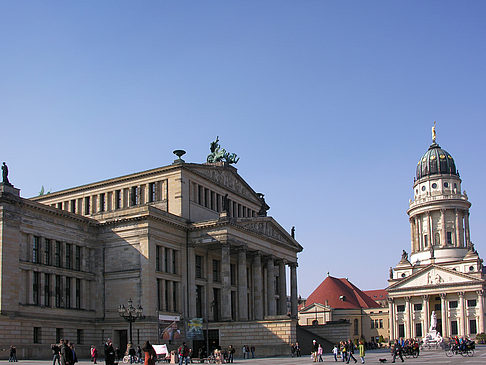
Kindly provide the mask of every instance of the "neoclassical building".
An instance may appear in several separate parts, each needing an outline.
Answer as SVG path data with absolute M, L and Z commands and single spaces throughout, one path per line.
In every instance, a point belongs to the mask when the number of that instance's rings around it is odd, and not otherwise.
M 469 209 L 471 204 L 466 193 L 462 188 L 460 176 L 452 156 L 436 143 L 434 130 L 433 143 L 418 162 L 413 188 L 413 197 L 407 212 L 410 218 L 411 236 L 411 251 L 410 258 L 404 250 L 400 261 L 390 272 L 388 292 L 389 298 L 390 339 L 417 337 L 424 337 L 429 330 L 431 313 L 435 311 L 437 318 L 437 329 L 444 337 L 455 336 L 468 336 L 472 338 L 477 334 L 485 332 L 485 301 L 486 273 L 483 264 L 471 240 L 469 221 Z
M 63 337 L 76 343 L 79 354 L 87 355 L 90 344 L 100 345 L 110 336 L 116 345 L 124 348 L 129 340 L 128 323 L 120 317 L 117 308 L 132 298 L 135 307 L 142 306 L 144 318 L 134 323 L 133 342 L 140 345 L 147 339 L 154 343 L 168 343 L 162 336 L 162 330 L 174 322 L 182 333 L 174 338 L 173 347 L 183 340 L 189 341 L 196 351 L 198 347 L 232 345 L 240 351 L 243 344 L 255 345 L 260 355 L 274 355 L 288 352 L 289 343 L 295 342 L 297 310 L 297 255 L 302 249 L 298 242 L 266 212 L 269 208 L 261 194 L 254 191 L 228 162 L 220 161 L 200 164 L 183 162 L 180 152 L 174 164 L 27 199 L 20 196 L 18 189 L 7 183 L 0 184 L 0 347 L 7 348 L 14 343 L 21 358 L 37 358 L 50 356 L 50 345 Z M 202 317 L 205 337 L 192 341 L 186 335 L 188 321 Z M 287 309 L 287 293 L 290 293 L 290 314 Z

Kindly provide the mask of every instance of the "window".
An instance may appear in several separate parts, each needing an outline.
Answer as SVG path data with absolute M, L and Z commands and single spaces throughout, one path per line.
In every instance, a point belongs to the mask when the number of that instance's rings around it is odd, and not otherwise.
M 458 307 L 458 302 L 456 301 L 449 301 L 449 309 L 453 309 Z M 457 326 L 457 323 L 456 324 Z
M 39 263 L 39 255 L 40 241 L 40 237 L 36 236 L 33 237 L 32 256 L 32 262 L 35 263 Z
M 198 185 L 198 199 L 197 203 L 201 205 L 203 205 L 204 198 L 203 193 L 204 191 L 202 186 L 200 185 Z
M 358 319 L 354 319 L 354 335 L 359 335 L 359 323 Z
M 135 186 L 131 188 L 131 204 L 132 206 L 140 204 L 139 203 L 140 188 L 137 186 Z
M 75 281 L 76 279 L 75 296 L 76 294 L 75 301 L 75 307 L 78 309 L 82 308 L 81 307 L 81 280 L 76 278 Z M 79 341 L 78 342 L 79 344 Z
M 425 185 L 424 187 L 423 185 L 421 188 L 422 191 L 425 191 L 426 189 Z
M 467 307 L 476 307 L 477 304 L 476 299 L 471 299 L 473 300 L 467 300 Z
M 63 329 L 61 328 L 56 328 L 56 343 L 59 343 L 60 341 L 63 337 Z
M 446 240 L 447 244 L 452 244 L 452 232 L 447 232 L 446 235 L 447 235 Z
M 428 247 L 428 236 L 426 233 L 424 236 L 424 247 Z
M 70 244 L 66 244 L 65 249 L 66 250 L 65 255 L 65 267 L 68 269 L 72 269 L 72 252 L 71 254 L 72 245 Z
M 169 290 L 168 281 L 166 281 L 165 284 L 165 300 L 164 307 L 167 312 L 169 309 Z
M 44 252 L 44 263 L 47 265 L 51 265 L 51 247 L 52 245 L 51 240 L 47 239 L 45 239 Z
M 35 305 L 39 305 L 40 303 L 40 291 L 39 293 L 40 285 L 40 273 L 38 272 L 34 272 L 33 275 L 33 304 Z
M 84 213 L 85 215 L 89 215 L 90 213 L 90 197 L 85 197 L 84 204 Z
M 380 319 L 379 322 L 379 328 L 383 328 L 383 319 Z
M 76 245 L 75 248 L 75 269 L 79 271 L 80 269 L 81 271 L 81 247 Z
M 457 321 L 453 320 L 452 322 L 451 320 L 451 335 L 453 335 L 453 336 L 458 334 L 458 325 Z
M 99 197 L 100 201 L 99 202 L 99 211 L 101 212 L 105 211 L 105 193 L 101 193 Z
M 375 320 L 371 320 L 371 329 L 374 329 L 375 327 Z
M 437 188 L 437 184 L 435 183 L 433 183 L 432 186 L 433 189 L 436 189 Z
M 164 272 L 168 272 L 169 260 L 169 250 L 168 248 L 164 248 Z
M 76 200 L 74 199 L 70 201 L 70 212 L 75 213 L 76 213 Z
M 160 246 L 156 246 L 156 260 L 155 265 L 156 267 L 156 271 L 161 271 L 160 262 L 161 258 L 160 256 L 162 247 Z
M 210 193 L 210 209 L 215 210 L 215 205 L 214 207 L 215 199 L 215 194 L 212 190 Z
M 422 337 L 422 324 L 420 323 L 415 323 L 415 336 L 418 337 Z
M 172 273 L 175 274 L 177 273 L 177 260 L 178 252 L 176 250 L 172 250 Z
M 203 274 L 202 276 L 203 270 L 203 257 L 198 255 L 196 255 L 195 258 L 195 274 L 196 278 L 203 278 Z
M 219 282 L 220 280 L 220 261 L 218 260 L 214 260 L 213 258 L 213 282 Z
M 41 343 L 41 327 L 34 327 L 33 330 L 33 343 L 37 344 Z
M 77 329 L 77 344 L 83 344 L 83 330 L 81 329 Z
M 62 202 L 58 202 L 60 203 L 57 203 L 57 208 L 62 210 Z
M 449 183 L 448 182 L 444 182 L 444 187 L 447 188 L 449 187 Z
M 477 320 L 473 319 L 469 321 L 470 329 L 470 334 L 477 334 L 477 330 L 476 321 Z
M 122 206 L 122 197 L 121 190 L 116 190 L 115 193 L 115 209 L 120 209 Z
M 434 310 L 437 311 L 441 311 L 441 305 L 440 303 L 436 303 L 434 307 Z
M 204 191 L 204 199 L 205 197 L 204 206 L 207 208 L 209 208 L 209 205 L 210 201 L 209 203 L 210 198 L 209 189 L 205 188 Z
M 202 304 L 204 299 L 203 296 L 203 286 L 199 285 L 197 285 L 196 288 L 196 316 L 200 318 L 203 317 L 203 306 Z
M 405 331 L 404 324 L 399 324 L 398 326 L 398 330 L 399 334 L 397 335 L 401 338 L 404 338 L 405 336 Z
M 61 267 L 61 243 L 60 241 L 56 241 L 55 244 L 55 258 L 54 265 L 57 267 Z
M 178 311 L 178 302 L 177 298 L 178 288 L 178 284 L 177 282 L 173 282 L 172 289 L 173 289 L 172 293 L 173 305 L 173 311 L 176 312 Z
M 71 308 L 71 279 L 70 277 L 66 277 L 66 281 L 65 296 L 65 307 L 67 308 Z
M 163 311 L 162 304 L 162 279 L 157 279 L 157 307 L 159 311 Z
M 44 274 L 45 281 L 44 286 L 44 306 L 49 307 L 50 307 L 50 291 L 51 291 L 50 287 L 51 275 L 49 274 Z
M 55 299 L 56 303 L 55 304 L 57 308 L 60 308 L 61 306 L 61 277 L 58 275 L 56 275 L 55 278 Z
M 422 309 L 422 304 L 420 303 L 416 304 L 414 304 L 414 311 L 421 311 Z
M 234 264 L 230 264 L 230 284 L 232 285 L 236 285 L 236 265 Z M 278 288 L 278 278 L 280 277 L 277 277 L 277 280 L 275 280 L 276 287 Z M 275 293 L 278 293 L 278 289 L 277 290 L 276 288 Z
M 153 202 L 156 201 L 156 194 L 155 183 L 149 183 L 149 192 L 148 196 L 149 202 Z
M 405 305 L 397 305 L 397 312 L 405 312 Z

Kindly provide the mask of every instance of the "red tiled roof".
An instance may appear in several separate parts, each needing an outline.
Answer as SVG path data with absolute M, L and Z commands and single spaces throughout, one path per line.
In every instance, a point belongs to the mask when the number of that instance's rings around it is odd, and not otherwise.
M 305 307 L 306 307 L 314 303 L 326 304 L 333 308 L 346 309 L 373 308 L 377 308 L 381 306 L 346 279 L 344 278 L 335 278 L 329 275 L 308 297 L 305 303 Z M 344 296 L 344 300 L 339 298 Z
M 364 293 L 374 300 L 386 300 L 388 297 L 388 292 L 384 289 L 379 289 L 377 290 L 371 290 L 363 291 Z

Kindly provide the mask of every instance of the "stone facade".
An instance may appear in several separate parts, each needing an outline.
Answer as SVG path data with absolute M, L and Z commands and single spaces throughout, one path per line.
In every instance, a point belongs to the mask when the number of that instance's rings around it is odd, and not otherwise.
M 426 153 L 418 162 L 416 178 L 414 182 L 414 199 L 410 201 L 409 213 L 411 230 L 411 257 L 404 251 L 400 262 L 391 270 L 388 290 L 389 295 L 390 339 L 418 337 L 423 338 L 429 330 L 431 313 L 435 311 L 438 323 L 436 327 L 443 337 L 456 336 L 466 336 L 474 338 L 477 333 L 484 333 L 486 275 L 482 260 L 472 245 L 469 222 L 469 209 L 471 204 L 466 193 L 461 186 L 461 180 L 451 156 L 437 145 L 434 141 Z
M 132 298 L 135 305 L 143 307 L 145 319 L 135 322 L 133 330 L 133 343 L 140 344 L 148 339 L 153 343 L 162 343 L 159 330 L 169 325 L 168 317 L 179 318 L 178 325 L 184 339 L 188 319 L 203 318 L 205 329 L 217 334 L 214 345 L 241 347 L 245 344 L 258 346 L 261 354 L 274 355 L 294 341 L 297 310 L 297 253 L 303 249 L 272 217 L 267 216 L 262 195 L 257 194 L 238 174 L 235 168 L 224 163 L 192 164 L 177 160 L 172 165 L 48 194 L 30 199 L 21 198 L 18 189 L 2 184 L 0 191 L 0 284 L 0 346 L 7 348 L 12 344 L 16 345 L 20 357 L 27 358 L 49 357 L 51 344 L 62 337 L 76 343 L 80 357 L 87 357 L 90 344 L 100 345 L 110 336 L 116 345 L 124 347 L 129 340 L 127 331 L 128 325 L 118 314 L 117 307 Z M 252 329 L 251 343 L 242 329 L 248 327 Z M 287 291 L 291 298 L 291 313 L 287 313 Z M 291 284 L 287 289 L 287 274 Z M 193 346 L 202 346 L 200 341 Z

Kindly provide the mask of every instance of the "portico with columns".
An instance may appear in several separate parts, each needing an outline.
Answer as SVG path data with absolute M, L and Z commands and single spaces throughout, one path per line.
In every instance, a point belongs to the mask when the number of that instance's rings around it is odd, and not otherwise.
M 441 148 L 436 142 L 434 133 L 433 143 L 418 162 L 413 188 L 413 196 L 408 209 L 411 237 L 411 256 L 404 250 L 401 259 L 395 267 L 390 269 L 389 285 L 387 289 L 389 296 L 390 339 L 423 337 L 429 332 L 431 315 L 434 310 L 437 318 L 437 330 L 443 337 L 456 336 L 465 336 L 474 338 L 476 334 L 485 333 L 485 296 L 486 278 L 483 263 L 471 240 L 469 217 L 470 202 L 466 193 L 461 186 L 462 182 L 453 159 L 449 153 Z

